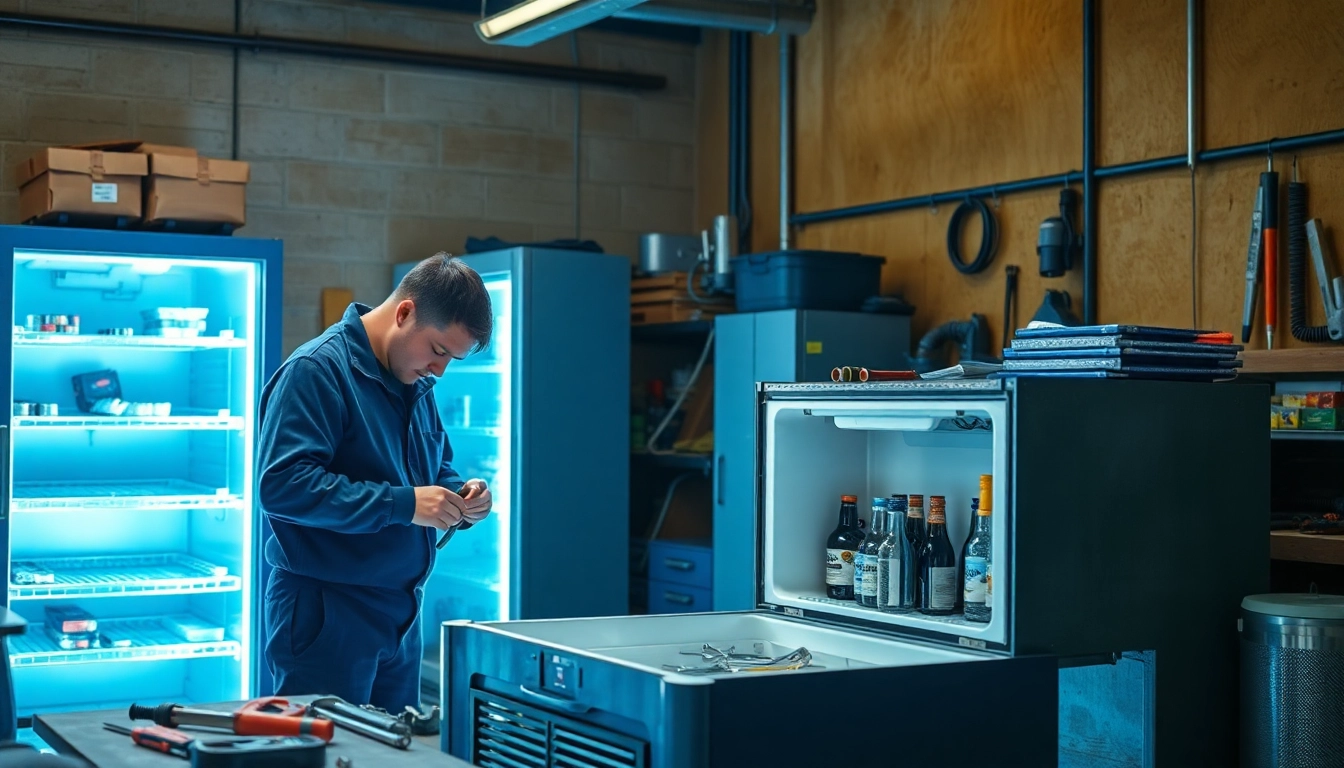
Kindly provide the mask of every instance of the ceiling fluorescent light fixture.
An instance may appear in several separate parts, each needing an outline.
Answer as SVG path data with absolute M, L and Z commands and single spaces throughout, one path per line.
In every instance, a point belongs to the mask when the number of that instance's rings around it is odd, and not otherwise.
M 645 0 L 527 0 L 477 22 L 474 26 L 479 37 L 487 43 L 523 47 L 530 46 L 572 31 L 637 5 Z

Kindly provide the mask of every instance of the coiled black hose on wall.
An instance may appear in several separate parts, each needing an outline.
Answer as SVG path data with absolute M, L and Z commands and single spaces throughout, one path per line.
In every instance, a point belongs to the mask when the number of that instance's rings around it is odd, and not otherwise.
M 1288 183 L 1288 202 L 1290 314 L 1290 325 L 1292 334 L 1296 340 L 1313 343 L 1328 343 L 1330 339 L 1327 326 L 1308 326 L 1306 303 L 1306 272 L 1307 250 L 1306 226 L 1307 218 L 1307 186 L 1295 179 Z

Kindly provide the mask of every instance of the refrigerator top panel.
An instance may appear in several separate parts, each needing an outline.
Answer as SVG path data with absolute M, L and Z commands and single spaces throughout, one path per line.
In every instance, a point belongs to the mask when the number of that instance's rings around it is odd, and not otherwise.
M 895 642 L 883 635 L 759 612 L 737 612 L 479 623 L 472 626 L 523 641 L 543 643 L 556 650 L 595 658 L 686 682 L 677 668 L 710 666 L 701 655 L 707 644 L 718 650 L 777 658 L 805 648 L 812 657 L 808 667 L 751 673 L 755 675 L 792 674 L 813 671 L 883 667 L 918 666 L 992 659 L 990 654 L 917 642 Z M 684 676 L 702 680 L 729 676 L 742 673 L 720 672 L 705 674 L 692 672 Z
M 762 385 L 758 423 L 757 597 L 759 606 L 792 615 L 972 648 L 1011 652 L 1009 624 L 1012 589 L 1011 544 L 1009 391 L 995 381 L 939 383 Z M 947 615 L 927 615 L 917 610 L 886 611 L 827 596 L 826 569 L 827 538 L 837 526 L 842 495 L 857 496 L 859 516 L 872 532 L 872 499 L 895 495 L 922 494 L 926 521 L 934 495 L 945 497 L 947 533 L 957 568 L 963 568 L 962 551 L 972 527 L 972 499 L 979 497 L 979 476 L 992 475 L 991 549 L 993 606 L 989 622 L 969 622 L 960 611 Z

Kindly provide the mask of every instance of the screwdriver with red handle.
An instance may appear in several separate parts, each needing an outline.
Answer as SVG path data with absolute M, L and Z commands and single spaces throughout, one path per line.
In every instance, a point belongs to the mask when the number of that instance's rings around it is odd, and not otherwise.
M 104 723 L 104 728 L 110 731 L 130 736 L 136 745 L 185 759 L 190 759 L 189 746 L 193 740 L 188 734 L 175 729 L 156 725 L 142 727 L 130 728 L 110 723 Z
M 161 726 L 172 728 L 184 725 L 195 725 L 227 729 L 238 735 L 277 736 L 312 735 L 329 742 L 333 737 L 335 729 L 331 720 L 310 715 L 306 706 L 291 703 L 281 697 L 265 697 L 249 701 L 232 713 L 190 708 L 174 704 L 164 704 L 154 707 L 132 704 L 128 713 L 131 720 L 150 720 Z

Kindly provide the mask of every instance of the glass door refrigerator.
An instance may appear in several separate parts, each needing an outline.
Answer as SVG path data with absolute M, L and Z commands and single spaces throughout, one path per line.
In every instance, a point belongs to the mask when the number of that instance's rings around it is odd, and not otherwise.
M 490 485 L 494 498 L 493 514 L 480 524 L 459 532 L 440 552 L 425 588 L 423 626 L 425 653 L 423 676 L 426 702 L 438 700 L 440 624 L 450 620 L 503 620 L 625 614 L 628 599 L 629 323 L 629 260 L 622 256 L 526 247 L 463 256 L 463 261 L 480 274 L 490 294 L 495 317 L 493 341 L 487 349 L 449 366 L 433 392 L 454 454 L 453 465 L 463 478 L 481 477 Z M 393 289 L 414 264 L 395 266 Z
M 0 421 L 0 535 L 8 578 L 6 604 L 30 621 L 28 632 L 8 644 L 19 714 L 144 704 L 245 699 L 257 689 L 257 607 L 259 519 L 253 501 L 253 449 L 257 393 L 279 361 L 281 242 L 188 235 L 0 226 L 0 249 L 11 284 L 0 296 L 13 328 L 0 379 L 11 405 Z

